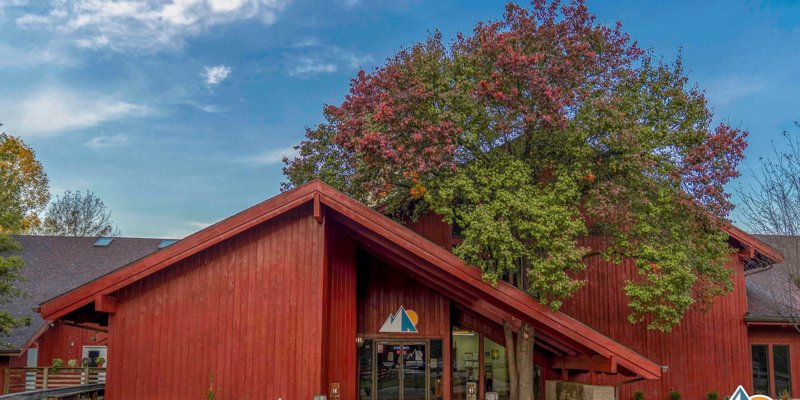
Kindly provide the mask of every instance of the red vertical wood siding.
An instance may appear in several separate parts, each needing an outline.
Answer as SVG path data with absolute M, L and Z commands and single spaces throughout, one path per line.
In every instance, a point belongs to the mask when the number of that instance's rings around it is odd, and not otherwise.
M 671 389 L 679 391 L 685 400 L 704 400 L 708 391 L 717 391 L 721 396 L 730 395 L 740 383 L 752 391 L 751 363 L 747 328 L 743 320 L 747 306 L 742 264 L 737 256 L 732 256 L 729 265 L 734 271 L 734 292 L 716 299 L 708 312 L 690 311 L 680 325 L 668 333 L 648 331 L 644 325 L 631 325 L 627 320 L 629 299 L 624 295 L 623 287 L 627 279 L 634 279 L 637 275 L 635 266 L 629 260 L 620 265 L 609 264 L 598 257 L 588 260 L 585 275 L 588 283 L 561 310 L 624 345 L 669 368 L 660 380 L 639 382 L 622 386 L 620 400 L 630 400 L 634 391 L 643 390 L 646 399 L 665 399 Z M 448 243 L 442 235 L 450 233 L 449 227 L 433 214 L 422 218 L 416 223 L 407 223 L 408 228 L 437 243 Z M 561 380 L 561 371 L 542 364 L 542 380 Z M 622 378 L 615 376 L 601 376 L 596 380 L 600 384 L 613 384 Z M 590 238 L 581 244 L 601 249 L 601 238 Z M 578 381 L 590 382 L 588 373 L 569 377 Z
M 359 285 L 358 312 L 358 330 L 359 334 L 371 336 L 416 337 L 424 337 L 449 338 L 450 332 L 449 309 L 449 300 L 445 297 L 394 268 L 372 257 L 365 257 L 364 262 L 359 265 L 358 274 Z M 401 305 L 407 309 L 415 311 L 418 315 L 419 319 L 417 326 L 418 333 L 382 334 L 378 331 L 390 314 L 394 314 Z
M 429 213 L 421 217 L 415 222 L 408 221 L 405 225 L 412 230 L 427 239 L 448 250 L 452 249 L 452 233 L 451 228 L 448 223 L 443 222 L 441 217 L 433 213 Z
M 113 336 L 109 348 L 110 372 L 108 376 L 107 398 L 111 400 L 140 399 L 204 399 L 212 373 L 218 399 L 309 399 L 322 390 L 322 337 L 320 323 L 324 315 L 322 294 L 319 290 L 322 266 L 321 242 L 322 226 L 312 217 L 310 204 L 276 218 L 212 247 L 121 290 L 118 294 L 117 314 L 110 321 Z
M 771 325 L 763 326 L 752 325 L 748 328 L 749 334 L 749 344 L 788 345 L 790 350 L 790 367 L 792 391 L 792 397 L 797 398 L 800 393 L 800 334 L 797 330 L 790 326 Z M 752 389 L 752 375 L 748 380 L 749 387 Z M 770 366 L 770 373 L 772 373 L 772 366 Z M 772 398 L 777 398 L 780 396 L 776 396 Z
M 51 366 L 53 358 L 59 358 L 63 360 L 66 366 L 67 361 L 71 359 L 81 360 L 83 352 L 83 346 L 100 346 L 107 345 L 107 341 L 108 335 L 105 333 L 56 323 L 55 326 L 50 327 L 37 341 L 38 349 L 38 357 L 37 362 L 40 367 Z
M 729 264 L 733 271 L 734 292 L 716 299 L 708 312 L 693 310 L 688 312 L 682 322 L 669 333 L 647 330 L 644 324 L 631 325 L 627 320 L 628 310 L 628 299 L 622 290 L 626 280 L 635 279 L 637 275 L 635 266 L 629 259 L 619 266 L 603 261 L 601 257 L 591 258 L 584 276 L 588 282 L 561 310 L 639 353 L 668 368 L 660 380 L 639 382 L 622 386 L 620 400 L 630 400 L 634 391 L 643 391 L 646 399 L 666 399 L 670 390 L 677 390 L 685 400 L 703 400 L 709 391 L 716 391 L 722 396 L 731 395 L 739 384 L 751 389 L 751 363 L 749 353 L 747 329 L 743 319 L 746 309 L 746 295 L 742 264 L 734 254 Z M 596 249 L 602 247 L 601 239 L 591 237 L 584 244 Z M 597 380 L 599 384 L 612 384 L 617 378 L 605 376 Z M 586 375 L 576 378 L 588 382 Z
M 327 370 L 328 384 L 339 383 L 341 399 L 356 399 L 357 383 L 357 349 L 356 345 L 357 327 L 356 315 L 357 301 L 356 288 L 357 284 L 356 243 L 350 238 L 339 233 L 332 231 L 328 224 L 326 235 L 328 243 L 328 255 L 330 270 L 329 310 L 328 317 Z

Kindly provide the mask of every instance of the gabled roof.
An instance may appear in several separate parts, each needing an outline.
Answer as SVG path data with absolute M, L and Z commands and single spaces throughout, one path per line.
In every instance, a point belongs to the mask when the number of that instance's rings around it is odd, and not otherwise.
M 800 321 L 800 290 L 791 275 L 800 273 L 800 236 L 778 235 L 755 235 L 759 240 L 774 247 L 785 255 L 785 260 L 781 263 L 759 272 L 745 276 L 748 306 L 747 321 L 752 322 L 763 322 Z
M 10 352 L 17 353 L 24 349 L 24 345 L 41 329 L 44 321 L 33 309 L 40 303 L 95 279 L 157 250 L 161 239 L 123 238 L 115 238 L 108 247 L 93 247 L 96 237 L 70 237 L 18 235 L 14 239 L 22 246 L 23 251 L 12 253 L 21 256 L 26 265 L 21 272 L 25 278 L 16 285 L 27 294 L 22 297 L 13 298 L 10 302 L 3 304 L 3 310 L 11 313 L 16 317 L 30 317 L 32 322 L 30 326 L 13 330 L 10 336 L 0 338 L 0 352 Z
M 412 266 L 417 274 L 453 294 L 455 285 L 468 288 L 474 299 L 461 298 L 477 309 L 487 310 L 509 316 L 517 321 L 526 321 L 564 341 L 568 341 L 608 359 L 614 364 L 643 378 L 656 379 L 661 376 L 661 366 L 568 316 L 542 305 L 520 290 L 504 282 L 493 286 L 484 282 L 478 269 L 465 263 L 453 254 L 429 241 L 416 233 L 316 179 L 315 180 L 263 202 L 194 234 L 171 246 L 158 251 L 96 280 L 42 304 L 40 311 L 45 320 L 55 320 L 90 305 L 99 299 L 220 242 L 308 202 L 313 202 L 314 217 L 321 221 L 329 215 L 362 240 L 368 240 L 381 248 L 394 262 Z

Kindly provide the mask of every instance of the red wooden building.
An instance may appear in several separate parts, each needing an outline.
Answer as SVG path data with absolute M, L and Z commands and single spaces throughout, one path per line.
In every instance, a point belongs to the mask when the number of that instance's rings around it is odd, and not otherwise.
M 26 264 L 22 271 L 24 278 L 18 286 L 25 294 L 2 305 L 3 309 L 18 317 L 30 318 L 30 325 L 12 330 L 10 335 L 0 338 L 0 382 L 5 383 L 6 367 L 19 368 L 49 367 L 55 358 L 63 360 L 66 366 L 69 360 L 81 360 L 85 358 L 107 357 L 106 340 L 107 336 L 105 327 L 95 326 L 90 329 L 83 329 L 66 324 L 62 321 L 45 322 L 34 309 L 40 303 L 97 278 L 159 249 L 160 245 L 168 243 L 159 239 L 71 237 L 19 235 L 13 237 L 24 249 L 19 255 Z M 1 384 L 0 395 L 5 391 L 7 385 Z
M 745 271 L 782 260 L 780 252 L 732 227 L 730 243 L 741 250 L 729 263 L 735 271 L 736 291 L 717 301 L 708 313 L 692 313 L 673 333 L 661 334 L 628 324 L 620 284 L 634 272 L 631 265 L 613 266 L 591 261 L 587 272 L 590 282 L 562 312 L 553 312 L 505 281 L 492 286 L 483 282 L 479 270 L 462 262 L 449 251 L 454 241 L 450 228 L 431 215 L 407 228 L 316 180 L 253 207 L 41 305 L 41 316 L 48 321 L 66 321 L 76 325 L 95 324 L 107 327 L 109 368 L 106 394 L 109 399 L 189 399 L 205 397 L 212 375 L 218 399 L 310 399 L 322 394 L 331 399 L 461 399 L 508 398 L 501 320 L 527 321 L 536 327 L 535 382 L 540 399 L 554 400 L 557 392 L 590 399 L 630 398 L 633 390 L 642 390 L 648 399 L 664 398 L 671 389 L 680 392 L 684 399 L 702 399 L 709 390 L 728 396 L 740 384 L 753 389 L 753 368 L 746 320 Z

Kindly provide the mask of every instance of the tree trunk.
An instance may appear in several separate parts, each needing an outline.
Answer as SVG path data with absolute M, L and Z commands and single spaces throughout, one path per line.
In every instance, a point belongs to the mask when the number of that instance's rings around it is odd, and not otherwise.
M 516 350 L 514 343 L 514 337 L 513 330 L 510 323 L 504 319 L 503 326 L 505 338 L 505 342 L 507 363 L 508 364 L 507 369 L 509 380 L 509 400 L 519 400 L 518 377 L 517 373 Z
M 519 330 L 517 337 L 516 356 L 518 380 L 518 400 L 534 400 L 533 369 L 534 329 L 527 323 L 523 322 Z

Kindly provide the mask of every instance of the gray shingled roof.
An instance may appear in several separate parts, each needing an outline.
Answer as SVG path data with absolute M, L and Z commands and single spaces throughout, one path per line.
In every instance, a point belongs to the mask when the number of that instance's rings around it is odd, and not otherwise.
M 22 256 L 26 264 L 24 270 L 25 280 L 19 284 L 29 295 L 15 299 L 8 304 L 0 305 L 3 310 L 11 311 L 17 317 L 30 316 L 33 322 L 29 327 L 17 329 L 10 337 L 0 337 L 3 351 L 20 349 L 43 324 L 43 320 L 32 309 L 41 303 L 93 280 L 157 250 L 162 239 L 128 238 L 115 238 L 108 247 L 94 247 L 95 237 L 21 236 L 14 236 L 23 247 Z
M 772 235 L 753 235 L 784 254 L 785 262 L 781 264 L 777 264 L 765 271 L 746 276 L 746 286 L 748 305 L 748 319 L 755 320 L 787 320 L 791 319 L 800 321 L 800 290 L 793 281 L 791 271 L 794 271 L 794 277 L 800 272 L 800 236 Z

